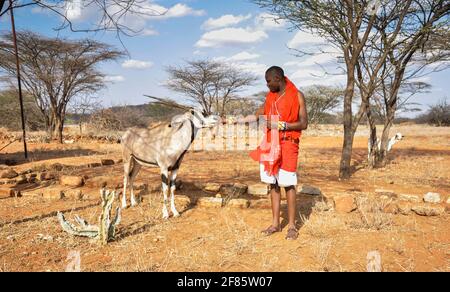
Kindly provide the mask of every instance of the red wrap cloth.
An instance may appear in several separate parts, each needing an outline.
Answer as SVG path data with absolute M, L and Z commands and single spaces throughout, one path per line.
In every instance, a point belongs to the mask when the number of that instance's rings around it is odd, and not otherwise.
M 290 130 L 281 132 L 277 130 L 266 129 L 263 140 L 256 150 L 250 152 L 250 157 L 256 161 L 264 164 L 264 169 L 269 175 L 273 175 L 277 174 L 280 168 L 287 171 L 292 172 L 296 171 L 297 165 L 298 149 L 298 145 L 290 141 L 282 140 L 283 136 L 285 138 L 299 139 L 301 135 L 301 131 L 296 131 Z M 292 123 L 298 121 L 299 111 L 298 88 L 285 76 L 286 87 L 284 94 L 273 93 L 269 91 L 266 97 L 264 110 L 264 114 L 268 120 L 276 121 L 277 120 Z

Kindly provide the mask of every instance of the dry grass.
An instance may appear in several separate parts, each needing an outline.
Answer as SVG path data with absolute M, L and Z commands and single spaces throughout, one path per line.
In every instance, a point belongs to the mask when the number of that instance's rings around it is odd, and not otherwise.
M 384 212 L 384 210 L 393 200 L 373 199 L 369 198 L 365 196 L 358 196 L 356 200 L 359 215 L 359 220 L 354 220 L 349 223 L 350 227 L 356 229 L 379 230 L 388 230 L 392 229 L 393 221 L 393 215 Z

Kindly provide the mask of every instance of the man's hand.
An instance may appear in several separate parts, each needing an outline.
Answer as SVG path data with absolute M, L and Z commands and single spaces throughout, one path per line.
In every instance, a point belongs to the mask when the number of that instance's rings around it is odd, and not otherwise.
M 267 120 L 267 128 L 270 129 L 278 129 L 278 122 Z

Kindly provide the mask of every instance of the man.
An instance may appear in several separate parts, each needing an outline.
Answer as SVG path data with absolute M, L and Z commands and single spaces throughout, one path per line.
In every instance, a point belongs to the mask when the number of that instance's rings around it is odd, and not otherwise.
M 267 128 L 265 138 L 262 144 L 254 151 L 250 153 L 251 157 L 260 163 L 260 171 L 261 181 L 270 185 L 270 192 L 272 207 L 273 220 L 271 225 L 262 232 L 266 235 L 270 235 L 281 231 L 280 218 L 280 206 L 281 198 L 280 187 L 285 187 L 288 206 L 288 226 L 286 239 L 293 240 L 297 239 L 298 235 L 298 231 L 295 224 L 296 208 L 297 163 L 299 144 L 299 140 L 301 135 L 301 131 L 307 129 L 308 122 L 307 113 L 304 96 L 284 74 L 283 69 L 277 66 L 273 66 L 266 71 L 265 78 L 270 91 L 266 97 L 265 104 L 258 109 L 256 113 L 256 117 L 264 116 L 267 122 Z M 254 121 L 255 117 L 245 117 L 241 122 L 247 122 Z

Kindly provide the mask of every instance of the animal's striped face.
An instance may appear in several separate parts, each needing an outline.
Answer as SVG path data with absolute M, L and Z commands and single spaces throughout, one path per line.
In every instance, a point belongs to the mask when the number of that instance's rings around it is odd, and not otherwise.
M 191 109 L 190 114 L 191 112 L 193 122 L 196 127 L 199 128 L 211 128 L 213 127 L 219 122 L 220 118 L 216 115 L 209 115 L 204 112 L 200 111 L 196 109 Z

